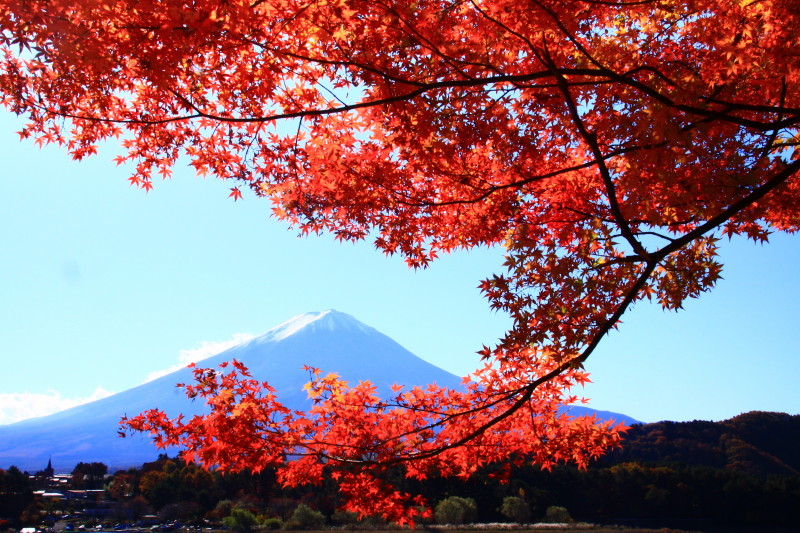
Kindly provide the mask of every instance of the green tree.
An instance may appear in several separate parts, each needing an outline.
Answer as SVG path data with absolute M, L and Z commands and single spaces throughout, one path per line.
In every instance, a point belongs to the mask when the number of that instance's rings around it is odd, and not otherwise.
M 277 530 L 282 529 L 284 525 L 282 519 L 275 517 L 271 517 L 264 520 L 263 525 L 265 529 L 270 530 Z
M 525 523 L 529 521 L 531 517 L 531 510 L 529 505 L 523 498 L 516 496 L 509 496 L 504 498 L 500 511 L 507 518 L 514 522 L 521 523 Z
M 455 525 L 473 522 L 477 514 L 477 506 L 474 499 L 455 496 L 451 496 L 439 502 L 436 506 L 434 513 L 437 523 L 442 524 L 451 524 Z
M 290 517 L 285 524 L 285 529 L 294 530 L 300 530 L 319 529 L 325 524 L 325 516 L 320 512 L 312 509 L 305 504 L 301 503 L 295 509 Z
M 253 526 L 257 525 L 258 521 L 255 515 L 249 510 L 241 508 L 232 508 L 230 516 L 229 516 L 223 518 L 223 525 L 228 528 L 239 533 L 248 533 L 252 531 Z
M 21 494 L 29 492 L 31 488 L 29 476 L 22 472 L 15 466 L 11 466 L 6 470 L 0 469 L 0 494 L 4 495 L 11 494 Z
M 33 503 L 33 489 L 28 475 L 22 472 L 15 466 L 12 466 L 5 470 L 0 469 L 0 517 L 13 520 L 8 521 L 8 524 L 16 528 L 21 526 L 19 519 L 24 509 Z
M 234 506 L 233 502 L 229 499 L 224 499 L 219 501 L 218 501 L 213 511 L 213 514 L 215 518 L 220 520 L 227 516 L 230 516 Z
M 104 479 L 108 471 L 108 466 L 101 462 L 84 463 L 80 461 L 72 471 L 72 484 L 73 488 L 94 490 L 102 488 Z
M 562 506 L 551 506 L 546 510 L 545 517 L 545 521 L 552 523 L 570 523 L 574 521 L 566 508 Z

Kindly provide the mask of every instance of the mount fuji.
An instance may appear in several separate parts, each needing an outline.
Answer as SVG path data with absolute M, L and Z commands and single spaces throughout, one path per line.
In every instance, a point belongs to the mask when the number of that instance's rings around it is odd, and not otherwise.
M 460 378 L 419 358 L 385 335 L 344 313 L 330 310 L 299 315 L 255 338 L 201 361 L 199 366 L 214 367 L 225 361 L 237 359 L 247 366 L 255 379 L 268 382 L 277 390 L 278 398 L 290 409 L 305 409 L 311 405 L 303 388 L 310 375 L 301 368 L 306 365 L 337 373 L 351 383 L 369 379 L 377 386 L 379 394 L 387 397 L 394 383 L 411 386 L 432 383 L 449 387 L 459 387 Z M 203 402 L 191 402 L 175 384 L 193 382 L 190 369 L 184 368 L 123 392 L 44 417 L 29 419 L 0 427 L 0 469 L 15 465 L 22 470 L 37 471 L 45 467 L 50 459 L 57 470 L 69 471 L 79 462 L 103 462 L 113 469 L 139 465 L 155 459 L 159 453 L 176 454 L 177 450 L 158 451 L 146 436 L 140 435 L 120 439 L 117 434 L 119 420 L 124 415 L 134 415 L 151 408 L 161 409 L 171 416 L 199 414 L 204 408 Z M 595 413 L 599 418 L 632 424 L 638 422 L 624 415 L 570 405 L 569 414 Z

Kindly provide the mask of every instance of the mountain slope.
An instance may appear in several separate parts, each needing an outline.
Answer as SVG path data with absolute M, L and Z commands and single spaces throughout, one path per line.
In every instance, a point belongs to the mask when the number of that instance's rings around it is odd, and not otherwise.
M 385 335 L 344 313 L 331 310 L 300 315 L 251 340 L 202 361 L 200 366 L 213 367 L 235 358 L 245 364 L 257 380 L 269 382 L 277 391 L 279 399 L 290 408 L 303 409 L 311 405 L 302 387 L 309 379 L 308 372 L 302 370 L 303 365 L 318 367 L 324 372 L 335 371 L 351 383 L 370 379 L 378 388 L 379 395 L 388 395 L 392 384 L 414 385 L 437 384 L 450 387 L 458 387 L 461 379 L 419 358 Z M 190 402 L 174 384 L 191 381 L 190 369 L 182 369 L 155 380 L 100 400 L 47 416 L 0 427 L 0 468 L 15 465 L 24 470 L 35 471 L 43 468 L 51 456 L 56 469 L 71 470 L 78 462 L 99 461 L 114 467 L 135 466 L 154 459 L 158 452 L 145 436 L 138 435 L 123 439 L 117 436 L 118 421 L 122 415 L 134 415 L 151 408 L 161 408 L 171 416 L 196 414 L 204 407 L 201 402 Z M 622 415 L 601 412 L 600 418 L 611 418 L 628 423 L 636 422 Z M 570 408 L 571 414 L 584 414 L 585 407 Z
M 800 415 L 757 411 L 742 414 L 725 421 L 660 422 L 635 426 L 628 432 L 621 447 L 604 456 L 600 461 L 603 466 L 636 462 L 657 465 L 681 464 L 736 471 L 747 475 L 767 477 L 771 475 L 800 476 L 800 449 L 797 445 L 800 434 Z

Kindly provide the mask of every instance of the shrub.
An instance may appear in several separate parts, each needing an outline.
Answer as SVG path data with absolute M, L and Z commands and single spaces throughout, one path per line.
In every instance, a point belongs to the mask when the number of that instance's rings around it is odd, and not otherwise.
M 477 514 L 477 507 L 475 501 L 471 498 L 464 498 L 456 496 L 451 496 L 439 502 L 436 507 L 434 513 L 437 523 L 442 524 L 451 524 L 455 525 L 473 522 Z
M 248 510 L 240 508 L 232 508 L 230 516 L 223 518 L 223 525 L 228 528 L 239 533 L 249 533 L 252 531 L 252 527 L 258 523 L 256 516 Z
M 574 522 L 568 511 L 565 507 L 557 506 L 551 506 L 547 508 L 545 515 L 545 521 L 552 523 L 569 523 Z
M 229 516 L 234 506 L 232 501 L 228 499 L 220 500 L 216 505 L 215 509 L 211 512 L 216 519 L 220 520 L 227 516 Z
M 504 498 L 500 510 L 500 512 L 510 520 L 517 523 L 527 523 L 531 517 L 531 512 L 530 507 L 528 504 L 523 498 L 515 496 L 509 496 Z
M 283 521 L 279 518 L 272 517 L 264 520 L 263 523 L 264 528 L 268 530 L 277 530 L 281 529 L 284 525 Z
M 320 512 L 312 509 L 306 505 L 301 503 L 295 509 L 289 519 L 285 523 L 284 528 L 288 530 L 298 530 L 319 529 L 324 525 L 325 519 L 324 515 Z

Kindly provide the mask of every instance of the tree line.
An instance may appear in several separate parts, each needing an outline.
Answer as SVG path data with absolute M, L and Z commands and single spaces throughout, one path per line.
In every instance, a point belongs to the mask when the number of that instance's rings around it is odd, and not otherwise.
M 547 471 L 536 465 L 519 467 L 508 464 L 486 468 L 466 481 L 437 476 L 422 481 L 406 479 L 399 467 L 386 475 L 402 490 L 424 497 L 433 511 L 422 523 L 579 521 L 706 530 L 718 527 L 787 527 L 800 521 L 800 472 L 800 455 L 795 446 L 800 429 L 800 417 L 776 413 L 750 413 L 722 422 L 666 422 L 633 426 L 623 447 L 583 470 L 565 464 Z M 106 523 L 133 523 L 153 514 L 162 522 L 180 520 L 185 523 L 224 524 L 238 529 L 259 525 L 270 528 L 299 529 L 329 526 L 374 527 L 387 525 L 378 515 L 360 519 L 353 513 L 343 512 L 334 480 L 325 478 L 319 485 L 285 488 L 277 482 L 274 469 L 265 469 L 259 473 L 210 471 L 190 462 L 162 455 L 155 461 L 115 472 L 103 481 L 107 499 Z M 48 510 L 33 500 L 32 493 L 36 479 L 12 467 L 0 473 L 0 529 L 43 520 Z M 85 488 L 94 487 L 105 464 L 79 463 L 71 478 Z M 508 482 L 499 481 L 498 470 L 507 467 L 512 470 L 504 474 Z

